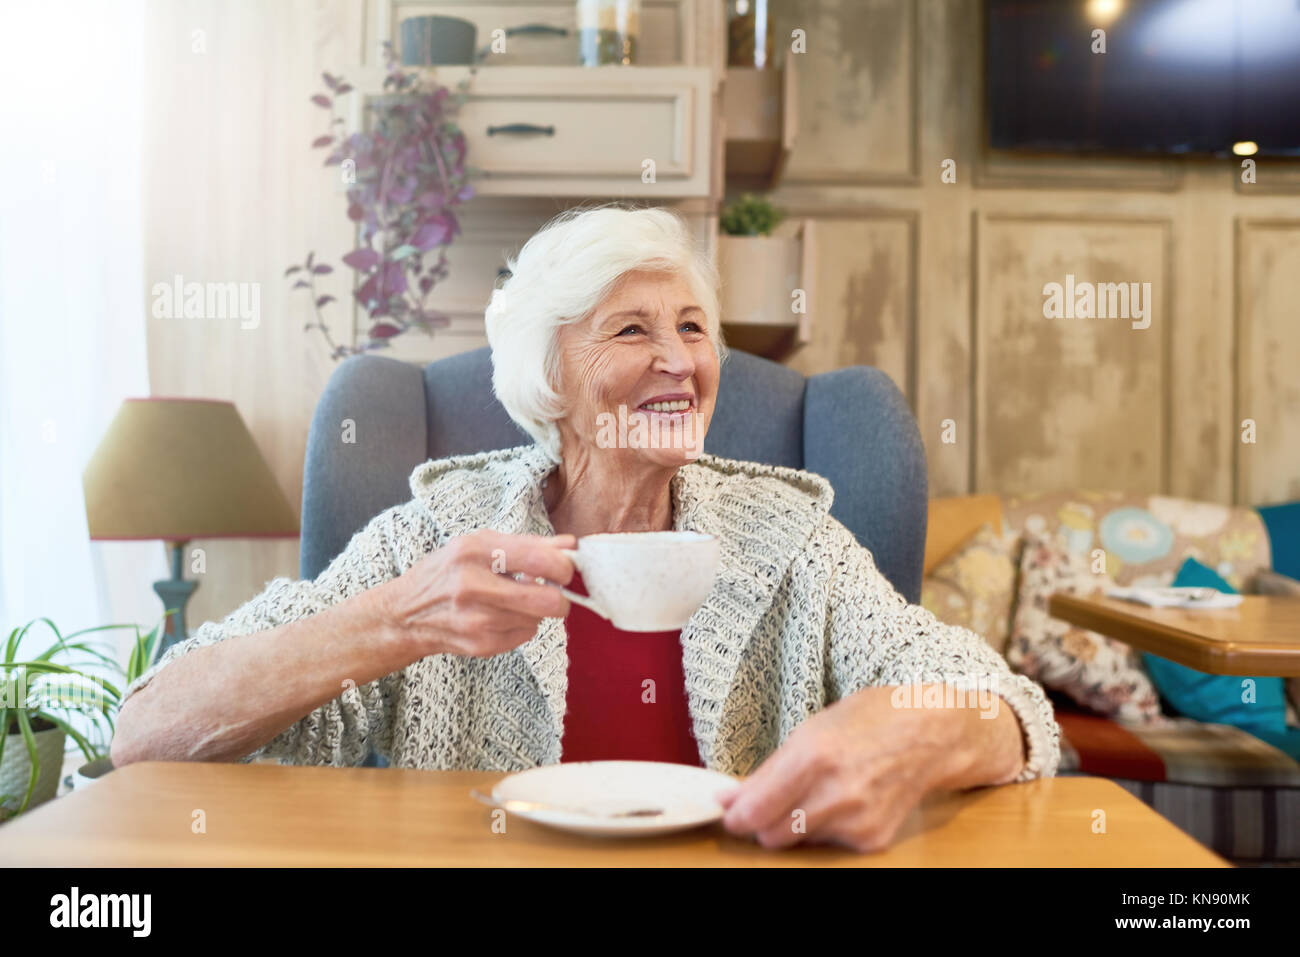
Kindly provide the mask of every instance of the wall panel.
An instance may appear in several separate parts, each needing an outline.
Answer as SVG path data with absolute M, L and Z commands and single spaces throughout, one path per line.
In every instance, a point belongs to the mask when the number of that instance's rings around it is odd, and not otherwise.
M 975 433 L 974 489 L 981 492 L 1015 493 L 1070 486 L 1159 491 L 1167 487 L 1168 379 L 1170 229 L 1166 221 L 990 216 L 979 219 L 975 225 L 976 311 L 973 324 Z M 1090 318 L 1045 318 L 1045 285 L 1071 286 L 1071 275 L 1082 307 L 1087 284 L 1129 284 L 1131 294 L 1149 287 L 1151 299 L 1140 311 L 1108 294 Z
M 817 249 L 814 289 L 808 292 L 815 309 L 811 341 L 792 355 L 786 364 L 807 375 L 858 364 L 877 366 L 889 374 L 915 408 L 916 252 L 917 222 L 915 214 L 884 211 L 876 214 L 818 218 L 815 222 Z
M 1237 228 L 1238 297 L 1236 318 L 1237 398 L 1234 426 L 1239 430 L 1244 419 L 1253 419 L 1256 429 L 1255 443 L 1242 443 L 1240 430 L 1234 434 L 1236 497 L 1239 501 L 1262 504 L 1300 499 L 1300 306 L 1300 219 L 1272 220 L 1242 219 Z

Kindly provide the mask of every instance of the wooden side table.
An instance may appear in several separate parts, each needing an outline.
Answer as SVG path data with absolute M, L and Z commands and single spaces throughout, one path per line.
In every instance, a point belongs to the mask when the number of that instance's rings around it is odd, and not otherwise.
M 1206 673 L 1236 676 L 1300 676 L 1300 600 L 1278 596 L 1246 596 L 1236 608 L 1196 609 L 1154 608 L 1116 598 L 1086 597 L 1057 593 L 1049 598 L 1049 614 L 1079 627 L 1101 633 L 1139 649 Z

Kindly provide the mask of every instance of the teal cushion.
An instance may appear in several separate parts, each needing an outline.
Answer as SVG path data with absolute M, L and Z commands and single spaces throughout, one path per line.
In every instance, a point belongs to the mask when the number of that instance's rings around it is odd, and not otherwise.
M 1269 741 L 1300 759 L 1300 736 L 1287 733 L 1284 681 L 1281 677 L 1244 677 L 1207 674 L 1151 654 L 1143 654 L 1143 660 L 1153 682 L 1166 701 L 1180 714 L 1207 723 L 1233 725 Z M 1173 583 L 1176 587 L 1211 587 L 1222 592 L 1237 592 L 1212 569 L 1190 557 L 1185 561 Z M 1246 680 L 1254 681 L 1255 701 L 1243 701 Z
M 1261 507 L 1257 509 L 1265 525 L 1269 538 L 1272 554 L 1272 570 L 1293 578 L 1300 578 L 1300 501 L 1286 504 Z
M 1222 593 L 1237 594 L 1236 590 L 1214 570 L 1203 563 L 1193 558 L 1187 558 L 1184 562 L 1172 583 L 1174 587 L 1191 587 L 1212 588 Z

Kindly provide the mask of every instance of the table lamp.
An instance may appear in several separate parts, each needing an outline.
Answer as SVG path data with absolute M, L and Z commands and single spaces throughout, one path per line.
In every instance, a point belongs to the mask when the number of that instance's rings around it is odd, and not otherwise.
M 178 609 L 168 620 L 158 655 L 186 637 L 185 606 L 198 583 L 183 578 L 183 546 L 193 539 L 287 537 L 299 535 L 299 521 L 233 403 L 219 400 L 179 398 L 125 399 L 82 474 L 90 538 L 95 541 L 161 539 L 171 545 L 171 578 L 153 583 L 166 608 Z

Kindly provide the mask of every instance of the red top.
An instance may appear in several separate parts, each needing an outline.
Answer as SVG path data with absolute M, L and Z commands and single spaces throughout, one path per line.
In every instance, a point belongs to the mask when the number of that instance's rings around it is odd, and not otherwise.
M 618 630 L 611 622 L 573 601 L 567 619 L 568 685 L 561 761 L 624 760 L 662 761 L 703 766 L 692 732 L 684 681 L 679 630 L 654 633 L 635 633 Z M 588 592 L 576 570 L 569 588 L 584 597 Z

